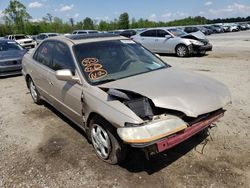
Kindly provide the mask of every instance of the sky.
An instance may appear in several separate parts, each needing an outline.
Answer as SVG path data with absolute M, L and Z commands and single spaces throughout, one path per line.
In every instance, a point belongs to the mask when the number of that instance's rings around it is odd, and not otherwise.
M 167 0 L 20 0 L 26 7 L 28 12 L 32 17 L 34 21 L 39 21 L 49 12 L 52 16 L 56 16 L 66 21 L 73 17 L 76 22 L 82 20 L 86 17 L 90 17 L 98 22 L 101 20 L 110 21 L 118 18 L 121 13 L 126 12 L 129 14 L 130 19 L 134 18 L 137 19 L 141 18 L 153 21 L 169 21 L 184 18 L 190 16 L 204 16 L 208 19 L 234 17 L 243 17 L 250 16 L 250 0 L 177 0 L 173 1 Z M 3 11 L 9 4 L 10 0 L 0 0 L 0 20 L 2 20 L 3 15 Z

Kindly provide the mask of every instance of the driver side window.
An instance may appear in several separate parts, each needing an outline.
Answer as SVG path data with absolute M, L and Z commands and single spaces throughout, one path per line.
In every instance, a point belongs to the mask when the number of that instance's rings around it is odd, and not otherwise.
M 166 31 L 162 30 L 157 30 L 157 37 L 165 38 L 166 35 L 169 35 Z
M 54 49 L 52 65 L 52 69 L 56 71 L 59 70 L 66 69 L 70 69 L 74 75 L 75 71 L 75 67 L 76 68 L 71 54 L 69 48 L 64 44 L 60 42 L 57 42 L 55 45 Z

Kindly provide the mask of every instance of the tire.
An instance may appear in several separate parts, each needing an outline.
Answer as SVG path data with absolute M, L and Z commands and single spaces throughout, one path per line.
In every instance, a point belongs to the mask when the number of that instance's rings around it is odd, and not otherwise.
M 198 55 L 203 56 L 207 53 L 206 52 L 205 50 L 198 52 Z
M 39 105 L 43 103 L 42 102 L 39 92 L 38 92 L 34 83 L 32 79 L 30 77 L 28 81 L 28 85 L 30 92 L 31 96 L 34 102 L 35 103 Z
M 98 116 L 94 116 L 90 121 L 90 123 L 88 131 L 88 137 L 90 140 L 92 144 L 96 154 L 100 159 L 110 164 L 115 164 L 120 163 L 125 160 L 126 154 L 126 147 L 122 142 L 118 136 L 115 130 L 110 123 L 109 123 L 104 119 Z
M 189 51 L 187 46 L 183 44 L 179 44 L 176 48 L 176 55 L 179 57 L 187 57 L 189 55 Z

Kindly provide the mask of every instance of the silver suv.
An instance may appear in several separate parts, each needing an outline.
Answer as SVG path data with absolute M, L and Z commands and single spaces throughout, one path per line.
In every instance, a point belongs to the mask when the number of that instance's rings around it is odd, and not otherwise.
M 73 35 L 66 37 L 56 37 L 44 39 L 35 51 L 25 55 L 23 59 L 23 73 L 32 97 L 35 103 L 40 104 L 44 101 L 48 102 L 86 132 L 88 138 L 92 144 L 98 157 L 109 163 L 114 164 L 124 160 L 129 146 L 141 148 L 148 154 L 155 154 L 166 150 L 180 143 L 195 134 L 205 129 L 213 122 L 222 116 L 224 112 L 222 108 L 231 101 L 229 91 L 223 84 L 211 79 L 197 74 L 176 69 L 167 64 L 140 45 L 129 39 L 111 34 L 97 34 L 93 35 Z

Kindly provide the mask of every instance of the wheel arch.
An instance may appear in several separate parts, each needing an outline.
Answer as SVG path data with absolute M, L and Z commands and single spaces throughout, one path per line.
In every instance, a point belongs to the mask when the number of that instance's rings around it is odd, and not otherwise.
M 30 78 L 31 79 L 32 79 L 30 75 L 28 74 L 25 75 L 25 79 L 26 83 L 28 89 L 29 87 L 29 83 L 28 83 Z

